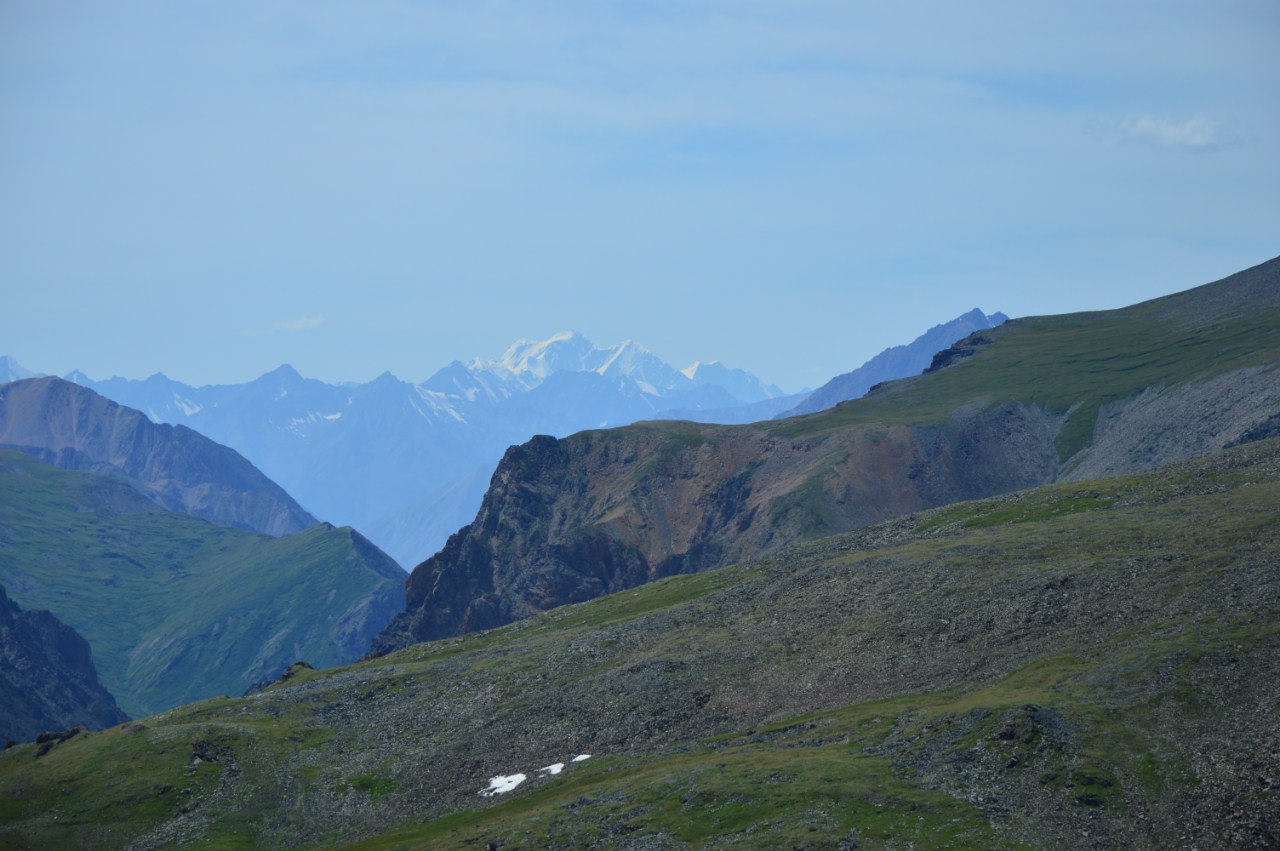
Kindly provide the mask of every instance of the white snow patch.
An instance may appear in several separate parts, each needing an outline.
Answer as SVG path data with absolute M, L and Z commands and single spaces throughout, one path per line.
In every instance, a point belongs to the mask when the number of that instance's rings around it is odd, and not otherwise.
M 290 425 L 293 432 L 299 434 L 303 433 L 296 427 L 305 424 L 314 424 L 322 420 L 327 421 L 335 421 L 341 419 L 343 413 L 339 412 L 328 414 L 313 411 L 308 413 L 307 416 L 291 418 Z
M 195 402 L 190 400 L 175 396 L 175 403 L 183 412 L 187 416 L 191 416 L 203 410 L 202 406 Z
M 526 775 L 521 773 L 510 775 L 501 775 L 490 778 L 490 784 L 488 788 L 480 791 L 479 794 L 487 797 L 505 793 L 512 791 L 527 779 Z
M 565 764 L 560 762 L 538 769 L 541 772 L 546 776 L 552 776 L 557 775 L 563 771 Z
M 574 757 L 571 761 L 575 763 L 584 761 L 590 759 L 592 755 L 590 754 L 581 754 Z

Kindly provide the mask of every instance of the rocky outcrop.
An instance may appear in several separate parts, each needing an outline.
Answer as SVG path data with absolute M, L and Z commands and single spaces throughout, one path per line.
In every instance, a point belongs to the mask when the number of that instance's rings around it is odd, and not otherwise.
M 673 574 L 693 572 L 751 558 L 805 538 L 856 528 L 920 509 L 1031 486 L 1052 480 L 1059 466 L 1054 444 L 1059 420 L 1037 407 L 1009 403 L 961 412 L 944 423 L 854 427 L 821 440 L 790 439 L 755 429 L 696 429 L 692 425 L 654 423 L 613 431 L 586 432 L 561 441 L 542 436 L 507 451 L 475 521 L 451 537 L 444 550 L 415 569 L 407 585 L 407 609 L 374 644 L 375 654 L 419 641 L 497 626 L 566 603 L 579 602 Z
M 216 523 L 278 536 L 303 530 L 318 521 L 240 454 L 185 427 L 153 424 L 142 412 L 116 404 L 89 389 L 54 377 L 21 380 L 0 387 L 0 444 L 17 448 L 60 468 L 128 477 L 140 485 L 157 503 L 170 510 L 190 514 Z
M 977 332 L 967 336 L 935 354 L 925 372 L 934 372 L 945 368 L 962 359 L 971 357 L 983 346 L 993 342 L 993 338 L 989 335 Z
M 544 436 L 507 451 L 474 522 L 454 535 L 442 551 L 416 568 L 407 585 L 406 609 L 373 644 L 375 655 L 418 641 L 497 626 L 563 604 L 581 601 L 665 576 L 717 567 L 769 553 L 789 543 L 853 529 L 925 508 L 1055 481 L 1144 470 L 1219 449 L 1253 434 L 1264 435 L 1280 408 L 1280 263 L 1279 259 L 1210 285 L 1122 310 L 1016 320 L 973 334 L 937 355 L 927 374 L 882 385 L 867 396 L 817 414 L 740 427 L 701 426 L 688 423 L 646 423 L 622 429 L 582 433 L 559 441 Z
M 69 729 L 82 724 L 97 730 L 129 720 L 98 679 L 89 644 L 74 630 L 46 611 L 24 611 L 8 598 L 4 588 L 0 586 L 0 741 L 33 741 L 42 731 Z

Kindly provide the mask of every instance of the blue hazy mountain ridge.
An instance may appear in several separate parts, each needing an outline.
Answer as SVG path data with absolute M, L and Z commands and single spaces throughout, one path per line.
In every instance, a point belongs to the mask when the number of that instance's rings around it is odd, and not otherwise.
M 219 524 L 279 536 L 303 530 L 318 523 L 283 490 L 238 453 L 185 426 L 154 423 L 137 410 L 118 404 L 88 388 L 54 377 L 25 379 L 0 386 L 0 445 L 15 447 L 60 468 L 124 476 L 141 486 L 154 501 L 171 510 L 186 513 Z
M 27 369 L 17 362 L 10 356 L 0 356 L 0 384 L 7 383 L 28 378 L 39 377 L 39 374 Z
M 976 308 L 948 322 L 934 326 L 910 343 L 886 349 L 853 371 L 837 376 L 813 392 L 792 408 L 772 415 L 777 419 L 824 410 L 842 402 L 862 397 L 872 387 L 881 382 L 920 374 L 930 366 L 933 356 L 974 332 L 997 326 L 1008 320 L 1007 316 L 999 312 L 988 315 Z
M 437 552 L 451 534 L 474 518 L 490 478 L 505 450 L 538 434 L 565 436 L 584 429 L 618 426 L 649 419 L 680 419 L 729 424 L 765 421 L 801 402 L 809 393 L 789 394 L 744 370 L 707 360 L 678 370 L 635 341 L 600 347 L 578 332 L 565 331 L 544 340 L 518 339 L 497 359 L 454 360 L 417 385 L 386 373 L 363 385 L 338 385 L 304 377 L 287 364 L 244 384 L 193 387 L 158 373 L 142 381 L 118 378 L 96 381 L 79 371 L 67 378 L 141 411 L 156 422 L 184 424 L 242 453 L 318 518 L 357 528 L 406 568 Z M 914 359 L 887 364 L 900 370 L 896 378 L 921 371 Z M 935 349 L 922 356 L 926 366 Z
M 286 364 L 246 384 L 193 387 L 158 373 L 144 380 L 113 378 L 97 382 L 78 370 L 67 378 L 141 411 L 156 422 L 184 424 L 244 454 L 318 517 L 359 528 L 403 565 L 411 566 L 437 550 L 450 534 L 474 516 L 488 480 L 506 448 L 541 432 L 564 436 L 585 428 L 620 425 L 665 416 L 670 411 L 732 410 L 784 397 L 781 390 L 744 371 L 712 362 L 678 370 L 633 340 L 614 346 L 598 346 L 577 332 L 562 332 L 544 340 L 518 340 L 497 359 L 450 363 L 418 385 L 386 373 L 363 385 L 335 385 L 303 377 Z

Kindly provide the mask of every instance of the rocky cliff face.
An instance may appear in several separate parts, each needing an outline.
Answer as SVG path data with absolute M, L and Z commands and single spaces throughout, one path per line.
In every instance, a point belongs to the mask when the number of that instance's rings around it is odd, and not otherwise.
M 919 509 L 1031 486 L 1052 480 L 1059 466 L 1054 446 L 1059 419 L 1034 406 L 1008 403 L 965 412 L 945 424 L 862 425 L 820 440 L 794 439 L 750 429 L 706 430 L 683 424 L 646 424 L 622 430 L 581 433 L 563 441 L 540 436 L 507 452 L 474 523 L 452 536 L 443 551 L 415 569 L 407 587 L 407 608 L 375 645 L 375 650 L 496 626 L 566 603 L 579 602 L 673 574 L 693 572 L 751 558 L 804 538 L 862 526 Z
M 884 385 L 866 397 L 817 414 L 741 427 L 702 426 L 686 423 L 644 423 L 623 429 L 582 433 L 560 441 L 541 437 L 507 451 L 474 522 L 456 533 L 441 552 L 417 567 L 407 584 L 406 609 L 373 644 L 375 655 L 418 641 L 496 626 L 566 603 L 577 602 L 667 575 L 721 566 L 770 552 L 795 541 L 859 527 L 922 508 L 1029 487 L 1065 476 L 1131 472 L 1211 451 L 1237 441 L 1280 411 L 1280 258 L 1206 287 L 1118 311 L 1015 320 L 970 336 L 939 356 L 927 374 Z
M 128 719 L 99 680 L 89 645 L 77 632 L 46 611 L 24 611 L 9 599 L 4 588 L 0 586 L 0 740 L 29 741 L 45 730 L 63 730 L 81 725 L 97 729 L 112 726 Z
M 238 453 L 182 426 L 154 425 L 139 411 L 116 404 L 89 389 L 49 376 L 0 385 L 0 444 L 19 448 L 45 462 L 66 469 L 118 475 L 134 480 L 161 506 L 216 523 L 278 536 L 300 531 L 318 522 L 281 489 Z

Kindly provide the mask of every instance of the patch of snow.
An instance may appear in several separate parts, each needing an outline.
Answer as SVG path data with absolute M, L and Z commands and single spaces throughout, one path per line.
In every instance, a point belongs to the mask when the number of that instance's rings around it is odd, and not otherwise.
M 183 412 L 187 416 L 191 416 L 203 410 L 202 406 L 195 402 L 190 400 L 175 396 L 175 403 Z
M 537 770 L 541 772 L 546 776 L 552 776 L 557 775 L 563 771 L 565 764 L 563 763 L 555 763 Z
M 450 417 L 459 422 L 466 423 L 466 419 L 461 415 L 449 401 L 448 397 L 444 394 L 432 391 L 420 386 L 413 387 L 419 398 L 430 406 L 432 412 L 438 415 L 443 414 Z M 411 399 L 410 403 L 423 418 L 430 421 L 432 417 Z
M 490 784 L 488 788 L 480 791 L 479 794 L 486 797 L 502 794 L 512 791 L 527 779 L 526 775 L 521 773 L 510 775 L 500 775 L 490 778 Z
M 280 393 L 273 398 L 273 400 L 278 401 L 282 399 L 288 395 L 288 389 L 282 389 Z
M 571 761 L 575 763 L 584 761 L 590 759 L 592 755 L 590 754 L 581 754 L 574 757 Z
M 308 413 L 306 417 L 295 417 L 290 420 L 291 431 L 298 434 L 303 434 L 296 426 L 305 424 L 313 424 L 321 420 L 328 421 L 335 421 L 341 419 L 343 413 L 339 412 L 331 414 L 326 414 L 312 411 Z

